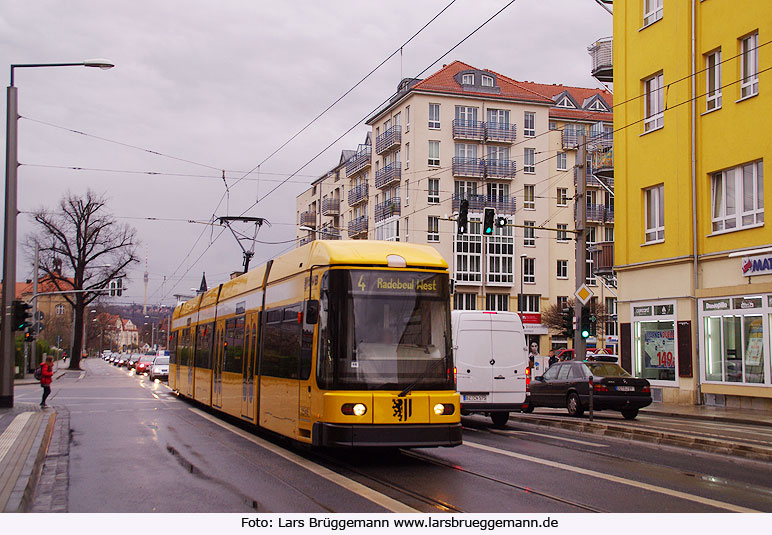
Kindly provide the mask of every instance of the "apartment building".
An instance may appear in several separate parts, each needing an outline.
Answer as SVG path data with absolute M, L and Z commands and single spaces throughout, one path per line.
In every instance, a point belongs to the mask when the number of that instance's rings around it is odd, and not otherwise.
M 449 264 L 455 281 L 454 308 L 509 311 L 521 311 L 529 341 L 538 343 L 541 353 L 570 344 L 568 340 L 553 337 L 541 321 L 541 311 L 548 305 L 567 300 L 574 292 L 575 253 L 574 230 L 575 164 L 579 135 L 611 135 L 612 95 L 604 90 L 520 82 L 491 70 L 481 69 L 456 61 L 423 80 L 404 79 L 389 103 L 367 120 L 370 130 L 364 142 L 334 169 L 314 182 L 311 188 L 297 198 L 299 225 L 307 225 L 313 211 L 319 225 L 334 224 L 349 239 L 395 240 L 434 245 Z M 601 207 L 592 223 L 592 242 L 613 239 L 613 207 L 604 218 L 606 200 L 597 183 L 586 201 Z M 318 199 L 332 195 L 344 166 L 347 188 L 337 221 L 320 213 Z M 492 206 L 507 223 L 486 237 L 482 229 L 483 209 Z M 469 202 L 468 231 L 459 235 L 455 216 L 463 199 Z M 300 242 L 321 237 L 318 232 L 298 231 Z M 588 275 L 588 283 L 595 285 L 598 278 Z M 583 258 L 592 267 L 593 257 Z
M 625 216 L 616 223 L 615 251 L 619 293 L 620 350 L 635 375 L 651 380 L 654 398 L 669 402 L 772 409 L 771 349 L 772 327 L 772 234 L 766 226 L 764 207 L 772 202 L 771 188 L 764 188 L 764 168 L 772 156 L 772 147 L 765 131 L 772 118 L 772 80 L 765 74 L 772 65 L 772 55 L 766 47 L 772 35 L 772 21 L 767 0 L 747 0 L 741 4 L 717 0 L 685 2 L 673 0 L 642 0 L 614 4 L 613 80 L 618 107 L 615 111 L 616 206 Z

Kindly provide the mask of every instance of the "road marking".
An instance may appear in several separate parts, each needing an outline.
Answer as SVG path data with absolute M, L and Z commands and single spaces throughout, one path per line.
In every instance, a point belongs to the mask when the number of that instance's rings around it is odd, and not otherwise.
M 18 437 L 20 433 L 33 413 L 31 412 L 23 412 L 16 416 L 6 429 L 0 436 L 0 462 L 2 462 L 4 458 Z
M 649 491 L 671 496 L 690 501 L 699 503 L 734 512 L 757 513 L 762 512 L 756 510 L 687 493 L 641 482 L 634 481 L 616 476 L 548 460 L 491 447 L 481 444 L 464 440 L 463 444 L 470 447 L 515 458 L 521 460 L 564 470 Z
M 534 432 L 524 431 L 510 431 L 492 430 L 492 432 L 497 434 L 514 435 L 524 434 L 535 435 L 544 438 L 549 439 L 560 440 L 579 444 L 605 448 L 609 447 L 608 445 L 589 442 L 580 440 L 542 434 Z
M 159 399 L 160 399 L 160 397 L 154 393 L 152 391 L 151 394 L 154 398 Z
M 419 511 L 372 489 L 301 457 L 218 419 L 198 409 L 190 408 L 189 410 L 207 420 L 246 439 L 275 454 L 301 467 L 306 469 L 331 482 L 351 491 L 368 500 L 394 513 L 418 513 Z

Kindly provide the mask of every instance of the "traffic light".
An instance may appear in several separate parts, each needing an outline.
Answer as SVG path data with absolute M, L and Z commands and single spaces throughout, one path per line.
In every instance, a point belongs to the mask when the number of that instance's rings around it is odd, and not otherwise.
M 457 221 L 458 225 L 458 234 L 461 235 L 466 233 L 468 228 L 468 213 L 469 201 L 466 199 L 462 199 L 460 202 L 458 217 Z
M 25 330 L 24 337 L 24 341 L 27 342 L 32 342 L 35 340 L 34 333 L 32 328 L 28 328 Z
M 596 336 L 597 332 L 597 315 L 593 312 L 592 311 L 589 315 L 589 331 L 591 336 Z
M 12 330 L 17 331 L 22 331 L 31 326 L 31 314 L 30 310 L 32 306 L 25 302 L 20 300 L 15 300 L 13 303 L 13 321 Z
M 507 225 L 508 221 L 506 217 L 507 216 L 503 216 L 499 215 L 501 216 L 496 216 L 495 221 L 496 227 L 501 228 L 505 227 Z
M 566 336 L 573 339 L 574 334 L 573 317 L 574 319 L 573 309 L 569 308 L 563 308 L 562 311 L 563 326 L 563 330 Z
M 484 218 L 483 233 L 486 235 L 492 235 L 493 233 L 495 221 L 495 208 L 484 208 Z
M 582 338 L 586 339 L 591 335 L 590 331 L 591 327 L 590 323 L 590 310 L 586 307 L 582 307 L 580 314 L 580 334 Z
M 122 286 L 122 279 L 118 278 L 110 281 L 109 286 L 109 294 L 111 297 L 118 296 L 122 296 L 123 287 Z

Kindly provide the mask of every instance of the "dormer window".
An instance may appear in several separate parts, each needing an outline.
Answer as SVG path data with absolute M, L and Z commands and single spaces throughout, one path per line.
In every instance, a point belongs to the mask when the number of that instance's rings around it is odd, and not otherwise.
M 608 109 L 600 98 L 594 100 L 588 107 L 589 110 L 605 112 L 606 111 L 608 111 Z
M 485 87 L 493 87 L 494 85 L 494 81 L 492 77 L 486 75 L 482 75 L 482 81 L 481 85 Z
M 463 74 L 462 77 L 462 85 L 474 85 L 474 74 Z
M 564 108 L 573 109 L 576 107 L 568 96 L 564 96 L 557 102 L 556 106 L 560 108 Z

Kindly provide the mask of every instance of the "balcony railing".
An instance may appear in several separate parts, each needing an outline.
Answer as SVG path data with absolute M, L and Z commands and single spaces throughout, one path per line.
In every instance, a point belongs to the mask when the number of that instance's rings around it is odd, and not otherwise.
M 375 175 L 375 186 L 378 188 L 382 188 L 387 187 L 401 180 L 401 162 L 394 162 L 377 171 Z
M 454 157 L 452 161 L 452 172 L 454 176 L 461 177 L 474 177 L 479 178 L 483 177 L 492 178 L 513 178 L 516 173 L 516 162 L 512 160 L 466 158 Z
M 309 227 L 314 228 L 316 227 L 316 213 L 313 211 L 305 211 L 300 214 L 300 225 Z
M 340 215 L 340 200 L 333 198 L 322 199 L 322 216 L 336 216 Z
M 591 204 L 586 206 L 586 220 L 589 222 L 595 222 L 600 223 L 604 221 L 604 206 L 596 204 Z
M 589 247 L 590 257 L 593 262 L 593 268 L 594 272 L 600 275 L 607 275 L 613 273 L 614 259 L 614 242 L 610 241 L 598 242 Z
M 362 216 L 349 222 L 348 227 L 348 233 L 350 238 L 357 236 L 363 233 L 368 233 L 368 216 Z
M 401 143 L 401 125 L 394 125 L 376 138 L 375 148 L 376 154 L 381 154 Z
M 347 160 L 346 165 L 346 171 L 347 177 L 352 175 L 370 166 L 371 164 L 371 145 L 361 145 L 356 154 Z
M 495 142 L 505 142 L 510 143 L 515 141 L 516 137 L 516 125 L 512 124 L 496 122 L 486 122 L 486 136 L 488 141 Z
M 456 139 L 483 140 L 485 136 L 485 127 L 484 122 L 472 121 L 453 120 L 452 127 L 453 138 Z
M 487 178 L 513 178 L 516 173 L 516 162 L 512 160 L 489 159 L 485 159 L 484 163 L 486 170 Z
M 609 177 L 613 178 L 614 170 L 613 148 L 607 148 L 609 149 L 595 151 L 592 155 L 592 163 L 593 173 L 604 177 L 605 178 Z
M 454 176 L 465 177 L 483 177 L 484 173 L 484 168 L 483 161 L 478 158 L 470 158 L 454 157 L 452 160 L 452 172 Z
M 368 184 L 364 183 L 356 186 L 348 191 L 348 202 L 349 206 L 353 206 L 363 201 L 366 201 L 368 197 Z
M 319 238 L 325 240 L 341 240 L 341 232 L 339 229 L 332 227 L 323 227 L 319 233 Z
M 604 82 L 613 82 L 613 42 L 611 38 L 605 38 L 598 41 L 589 47 L 587 47 L 592 59 L 592 68 L 591 75 L 597 79 Z
M 564 149 L 576 149 L 579 143 L 578 139 L 580 135 L 585 135 L 585 130 L 568 130 L 564 129 L 562 132 L 562 145 Z
M 459 209 L 461 200 L 466 198 L 469 202 L 469 212 L 482 212 L 485 207 L 490 207 L 495 208 L 497 213 L 501 214 L 514 215 L 516 208 L 516 198 L 514 195 L 509 197 L 492 195 L 464 194 L 454 194 L 452 198 L 452 209 L 455 211 Z
M 604 210 L 604 221 L 607 223 L 613 223 L 614 221 L 614 206 L 605 205 Z
M 392 216 L 401 214 L 401 201 L 399 197 L 394 197 L 375 206 L 374 213 L 376 223 Z

